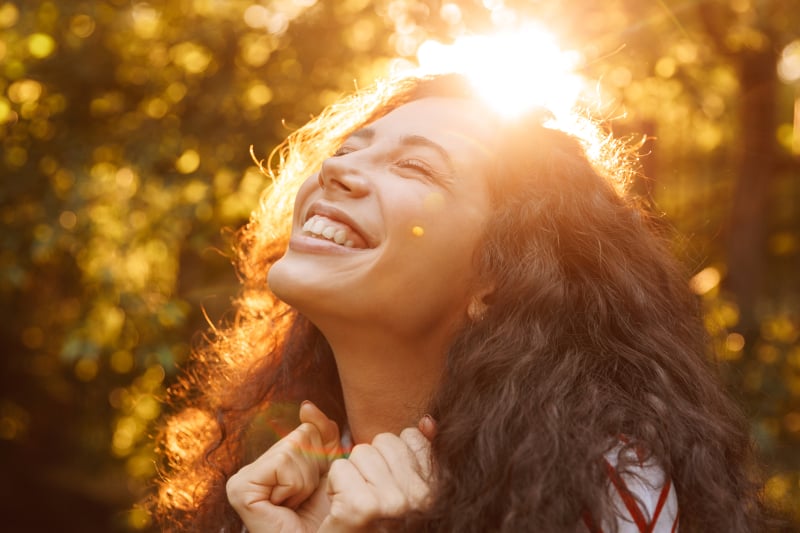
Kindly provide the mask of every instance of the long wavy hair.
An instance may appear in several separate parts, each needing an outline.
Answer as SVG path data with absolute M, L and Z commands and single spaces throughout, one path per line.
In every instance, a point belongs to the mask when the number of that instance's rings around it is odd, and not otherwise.
M 625 190 L 636 169 L 630 150 L 584 120 L 563 127 L 535 113 L 513 120 L 493 118 L 500 146 L 489 181 L 493 209 L 474 259 L 479 275 L 495 284 L 482 319 L 463 322 L 446 355 L 446 368 L 429 407 L 439 426 L 432 445 L 435 480 L 431 507 L 386 524 L 411 531 L 573 531 L 587 512 L 596 523 L 615 524 L 603 456 L 619 447 L 619 471 L 632 470 L 630 447 L 658 462 L 677 488 L 681 532 L 741 532 L 757 530 L 761 517 L 754 456 L 745 421 L 718 381 L 696 301 L 688 289 L 686 276 L 672 256 L 664 225 Z M 483 106 L 465 81 L 456 75 L 388 81 L 346 98 L 291 135 L 275 153 L 268 172 L 274 181 L 238 238 L 236 264 L 243 285 L 230 320 L 207 333 L 178 382 L 168 392 L 169 414 L 162 422 L 157 440 L 162 459 L 157 491 L 150 505 L 154 518 L 165 531 L 240 531 L 241 522 L 226 500 L 225 480 L 270 444 L 262 441 L 256 450 L 247 449 L 255 423 L 275 403 L 309 398 L 341 424 L 347 423 L 333 352 L 318 329 L 267 290 L 267 270 L 284 252 L 288 239 L 293 198 L 300 183 L 320 166 L 349 133 L 409 101 L 427 96 L 468 98 Z

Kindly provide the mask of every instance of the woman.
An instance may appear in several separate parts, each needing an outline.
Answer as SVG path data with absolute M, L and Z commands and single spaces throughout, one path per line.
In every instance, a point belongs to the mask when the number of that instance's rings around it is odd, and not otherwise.
M 289 138 L 280 153 L 280 169 L 273 186 L 241 235 L 238 265 L 245 285 L 231 325 L 214 333 L 170 395 L 176 412 L 166 421 L 160 442 L 166 458 L 156 514 L 164 528 L 218 531 L 348 531 L 382 528 L 415 531 L 668 531 L 690 531 L 751 531 L 757 527 L 759 512 L 747 426 L 714 378 L 696 305 L 656 226 L 623 190 L 632 171 L 622 146 L 599 134 L 576 137 L 551 126 L 543 112 L 508 121 L 491 112 L 458 76 L 390 82 L 336 104 Z M 299 426 L 271 448 L 254 430 L 270 404 L 302 400 Z

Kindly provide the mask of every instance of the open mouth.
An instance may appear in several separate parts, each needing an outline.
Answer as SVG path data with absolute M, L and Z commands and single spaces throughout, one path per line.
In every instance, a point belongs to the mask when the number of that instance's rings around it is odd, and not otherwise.
M 311 206 L 307 214 L 307 219 L 303 225 L 302 230 L 303 234 L 310 237 L 328 241 L 347 248 L 364 249 L 373 247 L 351 219 L 344 213 L 335 208 L 317 203 Z
M 312 237 L 331 241 L 340 245 L 351 248 L 367 248 L 366 244 L 363 238 L 350 227 L 321 215 L 315 215 L 306 221 L 303 227 L 303 233 Z

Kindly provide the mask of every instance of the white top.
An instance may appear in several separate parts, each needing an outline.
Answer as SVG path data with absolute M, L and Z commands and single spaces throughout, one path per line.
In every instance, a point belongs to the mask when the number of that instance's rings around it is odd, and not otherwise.
M 677 495 L 671 480 L 666 477 L 662 468 L 653 460 L 633 464 L 625 474 L 618 473 L 616 469 L 620 446 L 605 454 L 609 479 L 609 489 L 615 504 L 617 529 L 618 533 L 676 533 L 678 529 L 678 508 Z M 590 521 L 584 520 L 583 528 L 578 529 L 595 533 L 603 533 L 612 529 L 605 524 L 600 527 L 593 526 Z

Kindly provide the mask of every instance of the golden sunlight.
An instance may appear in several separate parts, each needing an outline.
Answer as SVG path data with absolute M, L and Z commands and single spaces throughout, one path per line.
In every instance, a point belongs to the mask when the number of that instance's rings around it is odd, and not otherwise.
M 419 70 L 426 73 L 458 72 L 468 77 L 487 101 L 501 113 L 508 117 L 535 107 L 546 107 L 557 116 L 574 109 L 586 81 L 574 71 L 581 61 L 581 55 L 574 51 L 565 51 L 560 48 L 554 35 L 537 25 L 529 24 L 519 29 L 488 35 L 460 37 L 449 45 L 429 40 L 422 43 L 417 52 Z

